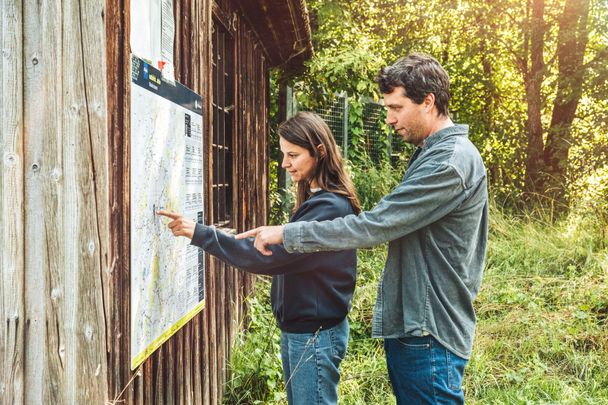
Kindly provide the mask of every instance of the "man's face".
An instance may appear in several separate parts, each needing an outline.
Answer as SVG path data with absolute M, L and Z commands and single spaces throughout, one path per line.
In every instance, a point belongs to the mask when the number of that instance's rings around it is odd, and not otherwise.
M 395 132 L 399 134 L 404 141 L 419 146 L 429 134 L 427 121 L 429 107 L 425 101 L 421 104 L 417 104 L 405 96 L 405 89 L 402 87 L 395 87 L 391 93 L 384 93 L 384 104 L 387 111 L 386 123 L 394 128 Z

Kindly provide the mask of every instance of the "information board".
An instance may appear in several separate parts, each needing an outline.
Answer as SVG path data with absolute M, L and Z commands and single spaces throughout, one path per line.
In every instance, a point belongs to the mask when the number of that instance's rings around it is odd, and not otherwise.
M 131 67 L 130 205 L 131 287 L 131 369 L 135 369 L 156 349 L 204 307 L 204 256 L 203 251 L 190 245 L 187 238 L 173 236 L 166 224 L 169 219 L 155 214 L 158 209 L 174 210 L 197 222 L 203 222 L 202 100 L 200 96 L 177 82 L 163 80 L 159 71 L 135 56 L 131 57 Z

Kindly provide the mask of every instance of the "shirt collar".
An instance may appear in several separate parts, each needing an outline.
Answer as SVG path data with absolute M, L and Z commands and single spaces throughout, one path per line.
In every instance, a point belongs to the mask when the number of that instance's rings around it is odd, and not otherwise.
M 453 136 L 463 135 L 468 137 L 468 130 L 469 126 L 465 124 L 457 124 L 444 128 L 436 132 L 425 139 L 423 143 L 422 149 L 426 150 L 430 148 L 435 144 L 443 139 Z

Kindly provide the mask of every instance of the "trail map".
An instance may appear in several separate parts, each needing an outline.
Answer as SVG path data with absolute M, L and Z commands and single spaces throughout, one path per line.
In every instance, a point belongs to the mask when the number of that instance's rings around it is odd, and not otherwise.
M 197 222 L 202 222 L 203 218 L 202 104 L 201 97 L 179 83 L 162 80 L 160 71 L 132 55 L 130 164 L 131 216 L 131 369 L 135 369 L 156 349 L 204 307 L 204 255 L 198 248 L 190 246 L 188 238 L 174 237 L 166 225 L 168 219 L 155 214 L 158 209 L 174 210 Z

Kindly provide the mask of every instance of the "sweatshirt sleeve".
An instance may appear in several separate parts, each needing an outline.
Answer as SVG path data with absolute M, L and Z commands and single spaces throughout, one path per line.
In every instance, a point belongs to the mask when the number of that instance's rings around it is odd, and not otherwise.
M 282 245 L 271 246 L 272 255 L 268 256 L 262 255 L 254 246 L 254 238 L 236 240 L 233 235 L 222 232 L 211 226 L 196 224 L 195 230 L 191 244 L 200 248 L 232 266 L 251 273 L 271 275 L 283 274 L 303 271 L 301 266 L 292 266 L 316 253 L 288 253 Z M 307 201 L 298 212 L 294 220 L 315 220 L 315 218 L 334 218 L 340 214 L 340 208 L 327 199 L 319 199 L 315 201 Z

